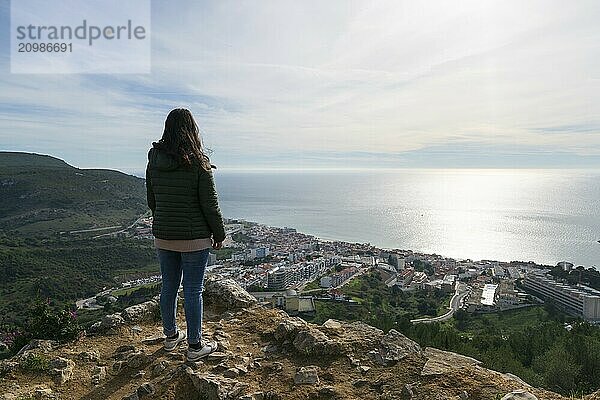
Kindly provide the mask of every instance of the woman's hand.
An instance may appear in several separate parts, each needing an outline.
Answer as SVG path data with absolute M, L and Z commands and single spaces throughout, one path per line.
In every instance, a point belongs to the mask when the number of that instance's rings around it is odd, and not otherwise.
M 215 242 L 213 238 L 212 242 L 212 246 L 214 250 L 218 250 L 222 248 L 223 242 Z

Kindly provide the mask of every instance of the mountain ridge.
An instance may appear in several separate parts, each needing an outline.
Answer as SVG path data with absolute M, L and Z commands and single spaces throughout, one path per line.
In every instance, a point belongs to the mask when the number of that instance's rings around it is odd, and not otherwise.
M 0 211 L 0 228 L 4 230 L 13 230 L 24 234 L 50 235 L 68 231 L 127 224 L 146 211 L 144 179 L 113 170 L 103 169 L 79 169 L 53 156 L 19 152 L 0 152 L 0 201 L 4 205 Z

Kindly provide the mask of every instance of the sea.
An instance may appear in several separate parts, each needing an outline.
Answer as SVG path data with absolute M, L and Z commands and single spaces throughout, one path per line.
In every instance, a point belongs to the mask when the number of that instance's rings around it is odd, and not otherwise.
M 301 232 L 325 239 L 365 243 L 388 249 L 406 249 L 460 259 L 510 261 L 533 261 L 540 264 L 554 265 L 563 260 L 587 267 L 600 267 L 600 170 L 542 169 L 404 169 L 400 170 L 298 170 L 266 171 L 216 170 L 215 177 L 220 206 L 225 217 L 243 219 L 273 226 L 295 228 Z

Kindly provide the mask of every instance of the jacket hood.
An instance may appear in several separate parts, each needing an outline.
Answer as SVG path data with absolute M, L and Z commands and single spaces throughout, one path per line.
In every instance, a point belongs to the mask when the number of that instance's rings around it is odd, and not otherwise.
M 179 167 L 179 163 L 171 156 L 163 151 L 153 147 L 149 152 L 148 155 L 149 164 L 150 168 L 154 168 L 160 170 L 167 171 L 171 171 L 176 169 Z

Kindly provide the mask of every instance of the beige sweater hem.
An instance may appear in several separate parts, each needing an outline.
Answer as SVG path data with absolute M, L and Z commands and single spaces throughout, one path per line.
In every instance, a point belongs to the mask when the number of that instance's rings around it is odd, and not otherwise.
M 203 250 L 208 248 L 212 248 L 212 238 L 205 238 L 189 240 L 169 240 L 154 238 L 154 243 L 156 248 L 166 250 L 181 252 L 190 252 Z

